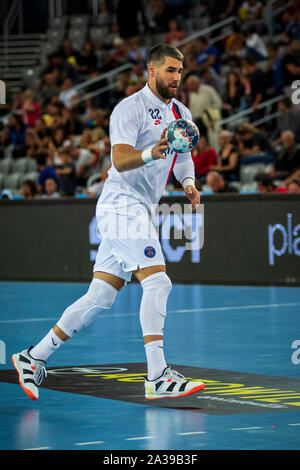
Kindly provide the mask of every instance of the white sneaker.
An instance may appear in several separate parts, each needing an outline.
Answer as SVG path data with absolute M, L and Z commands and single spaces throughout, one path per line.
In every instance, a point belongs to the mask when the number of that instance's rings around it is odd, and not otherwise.
M 149 400 L 156 399 L 176 397 L 180 397 L 192 394 L 204 389 L 205 385 L 203 382 L 198 381 L 194 381 L 187 379 L 183 376 L 177 372 L 167 367 L 161 377 L 160 377 L 155 380 L 151 381 L 145 380 L 145 398 Z
M 37 400 L 39 397 L 39 393 L 38 388 L 47 374 L 45 367 L 46 363 L 42 360 L 36 360 L 31 357 L 29 353 L 32 347 L 28 349 L 30 350 L 25 350 L 20 353 L 14 354 L 11 358 L 15 368 L 19 375 L 19 382 L 25 393 L 33 400 Z

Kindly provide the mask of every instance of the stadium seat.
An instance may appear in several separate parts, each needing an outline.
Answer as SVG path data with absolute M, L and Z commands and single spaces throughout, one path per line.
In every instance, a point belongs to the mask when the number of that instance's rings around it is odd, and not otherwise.
M 68 32 L 68 39 L 72 41 L 73 42 L 83 42 L 85 39 L 86 33 L 86 29 L 84 28 L 79 28 L 75 27 L 77 28 L 70 28 Z
M 27 158 L 27 172 L 37 172 L 38 169 L 36 160 L 33 158 Z
M 10 170 L 14 173 L 18 172 L 19 173 L 26 173 L 27 169 L 27 162 L 28 158 L 26 157 L 22 157 L 12 162 L 12 170 Z
M 23 185 L 23 182 L 27 180 L 31 180 L 35 182 L 37 182 L 39 174 L 37 171 L 31 171 L 26 173 L 21 176 L 21 182 Z
M 73 27 L 78 28 L 86 28 L 88 24 L 89 20 L 89 17 L 84 15 L 78 16 L 79 15 L 75 15 L 70 17 L 70 25 L 73 29 Z
M 4 176 L 4 188 L 7 189 L 16 190 L 20 188 L 21 186 L 21 174 L 16 172 Z
M 241 165 L 240 170 L 240 179 L 241 183 L 245 184 L 252 183 L 254 180 L 256 174 L 269 172 L 272 167 L 273 166 L 269 164 L 269 165 L 261 163 L 256 163 L 252 164 L 246 165 Z
M 13 160 L 9 158 L 5 158 L 5 159 L 0 160 L 0 172 L 6 175 L 7 175 L 11 172 L 12 164 Z

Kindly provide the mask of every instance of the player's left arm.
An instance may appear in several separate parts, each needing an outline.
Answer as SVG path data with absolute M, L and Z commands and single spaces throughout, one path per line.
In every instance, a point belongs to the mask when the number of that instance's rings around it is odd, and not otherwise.
M 183 188 L 186 195 L 191 203 L 192 209 L 194 211 L 200 203 L 200 195 L 199 191 L 195 188 L 195 172 L 194 163 L 191 156 L 191 152 L 186 154 L 178 154 L 176 162 L 173 170 L 174 172 L 175 178 L 179 181 Z

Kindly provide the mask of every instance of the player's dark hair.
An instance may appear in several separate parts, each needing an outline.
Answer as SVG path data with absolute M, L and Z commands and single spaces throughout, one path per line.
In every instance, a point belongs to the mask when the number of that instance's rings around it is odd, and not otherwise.
M 172 57 L 179 60 L 183 62 L 184 58 L 183 54 L 174 46 L 168 44 L 160 43 L 152 47 L 149 51 L 147 57 L 147 65 L 151 63 L 155 63 L 154 64 L 159 66 L 163 64 L 165 60 L 165 57 Z

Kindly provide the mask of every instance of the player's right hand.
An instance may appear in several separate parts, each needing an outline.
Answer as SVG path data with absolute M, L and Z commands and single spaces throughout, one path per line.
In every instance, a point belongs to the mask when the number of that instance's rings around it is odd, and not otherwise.
M 165 128 L 161 135 L 160 139 L 157 143 L 152 149 L 152 156 L 153 160 L 162 159 L 166 159 L 166 157 L 164 154 L 164 153 L 168 148 L 168 140 L 165 136 L 167 129 L 168 128 Z

